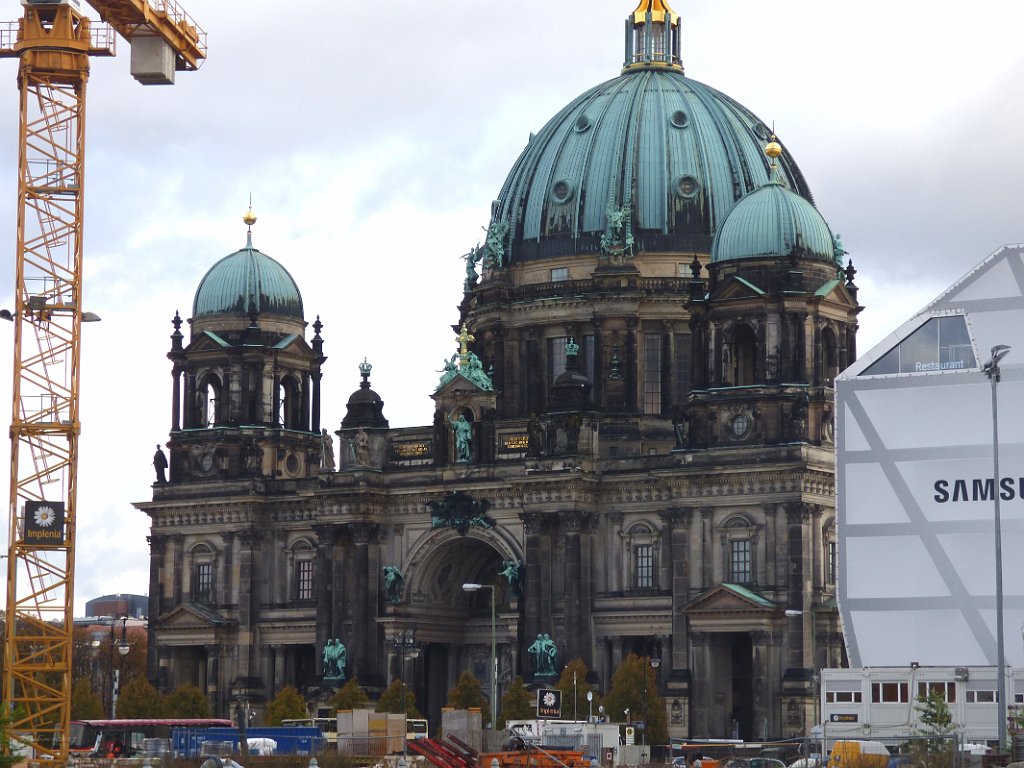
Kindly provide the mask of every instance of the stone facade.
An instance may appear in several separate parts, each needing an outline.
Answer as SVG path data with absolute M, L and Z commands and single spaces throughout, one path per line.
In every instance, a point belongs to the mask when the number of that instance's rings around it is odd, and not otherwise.
M 807 732 L 816 719 L 814 670 L 845 662 L 835 606 L 835 503 L 833 379 L 856 358 L 857 292 L 852 265 L 841 268 L 842 247 L 813 207 L 793 161 L 754 116 L 712 94 L 691 107 L 733 111 L 733 121 L 697 121 L 681 110 L 655 126 L 676 143 L 701 139 L 706 173 L 722 173 L 725 185 L 684 175 L 655 228 L 657 194 L 634 206 L 628 173 L 590 168 L 595 184 L 536 181 L 546 140 L 567 153 L 571 142 L 608 142 L 616 134 L 585 97 L 528 146 L 497 202 L 485 247 L 469 255 L 457 350 L 435 388 L 432 424 L 391 429 L 365 363 L 341 425 L 331 434 L 320 425 L 324 349 L 319 318 L 309 343 L 296 287 L 263 296 L 262 308 L 208 289 L 186 345 L 177 317 L 169 355 L 173 368 L 169 476 L 139 508 L 152 518 L 149 673 L 162 689 L 197 683 L 222 715 L 243 698 L 258 710 L 285 685 L 296 685 L 313 701 L 325 701 L 339 683 L 333 651 L 344 645 L 343 673 L 375 693 L 401 675 L 434 725 L 459 672 L 469 668 L 490 691 L 491 599 L 495 599 L 499 694 L 516 674 L 539 683 L 536 649 L 548 635 L 557 649 L 556 669 L 580 656 L 602 691 L 627 655 L 659 656 L 658 679 L 673 736 L 764 738 Z M 658 91 L 695 89 L 678 64 L 678 17 L 636 13 L 622 89 L 631 104 Z M 716 257 L 714 223 L 747 201 L 738 234 L 789 233 L 786 246 L 741 252 L 749 237 Z M 642 172 L 662 161 L 651 128 L 611 159 Z M 597 232 L 587 231 L 587 200 L 608 199 L 608 178 L 622 183 Z M 774 184 L 761 198 L 785 202 L 803 229 L 781 220 L 765 227 L 763 216 L 782 215 L 752 197 Z M 646 49 L 672 53 L 658 68 L 640 54 Z M 528 237 L 521 215 L 548 228 Z M 665 173 L 695 155 L 677 150 Z M 719 139 L 700 136 L 701 125 L 724 131 Z M 523 200 L 548 200 L 536 217 Z M 713 147 L 739 147 L 715 157 Z M 412 634 L 418 656 L 406 652 Z

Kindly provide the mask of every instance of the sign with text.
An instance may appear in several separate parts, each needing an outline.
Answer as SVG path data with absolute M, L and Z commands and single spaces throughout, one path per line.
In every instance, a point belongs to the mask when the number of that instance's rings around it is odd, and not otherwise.
M 25 502 L 24 533 L 23 543 L 40 546 L 62 546 L 64 542 L 64 532 L 65 510 L 64 503 L 59 501 L 47 501 L 29 500 Z
M 855 713 L 832 713 L 830 716 L 830 722 L 839 723 L 854 723 L 858 722 L 858 715 Z
M 561 698 L 562 692 L 558 689 L 542 689 L 537 690 L 537 717 L 540 719 L 561 719 Z

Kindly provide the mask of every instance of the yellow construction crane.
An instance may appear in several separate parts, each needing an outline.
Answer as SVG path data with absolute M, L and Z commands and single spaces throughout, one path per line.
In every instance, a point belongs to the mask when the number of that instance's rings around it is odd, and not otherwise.
M 80 0 L 21 0 L 25 13 L 19 21 L 0 25 L 0 57 L 19 58 L 20 119 L 15 297 L 13 310 L 0 310 L 0 316 L 14 323 L 14 350 L 6 610 L 4 632 L 2 703 L 14 751 L 31 754 L 30 762 L 60 768 L 68 761 L 69 739 L 79 417 L 80 324 L 95 318 L 82 305 L 82 250 L 85 102 L 90 56 L 114 54 L 115 31 L 131 43 L 131 73 L 145 84 L 173 83 L 175 71 L 197 69 L 206 55 L 205 34 L 173 0 L 88 0 L 104 23 L 95 23 L 83 14 Z

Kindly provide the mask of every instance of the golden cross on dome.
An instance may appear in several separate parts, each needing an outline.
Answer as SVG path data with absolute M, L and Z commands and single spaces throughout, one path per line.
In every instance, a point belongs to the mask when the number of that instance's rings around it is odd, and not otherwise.
M 469 343 L 475 341 L 475 337 L 470 333 L 464 323 L 457 339 L 460 345 L 459 353 L 460 359 L 460 367 L 468 362 L 468 355 L 469 351 L 468 347 Z

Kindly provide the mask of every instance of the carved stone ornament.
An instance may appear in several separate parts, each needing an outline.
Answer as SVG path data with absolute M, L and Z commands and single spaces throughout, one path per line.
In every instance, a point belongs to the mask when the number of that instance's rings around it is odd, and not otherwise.
M 441 500 L 429 501 L 425 504 L 432 514 L 432 528 L 449 527 L 455 529 L 460 536 L 465 536 L 471 526 L 475 526 L 490 529 L 495 527 L 497 521 L 485 514 L 491 505 L 487 499 L 475 499 L 463 491 L 455 491 Z

